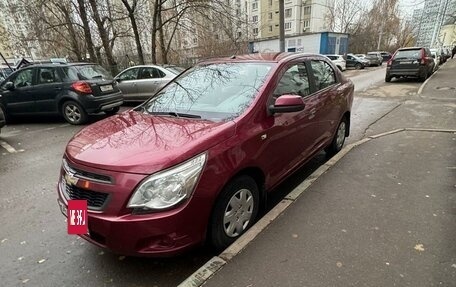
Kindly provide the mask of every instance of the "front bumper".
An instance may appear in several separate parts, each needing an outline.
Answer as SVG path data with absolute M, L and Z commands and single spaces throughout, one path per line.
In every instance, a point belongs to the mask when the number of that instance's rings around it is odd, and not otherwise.
M 99 183 L 89 182 L 79 179 L 72 183 L 65 183 L 61 178 L 57 187 L 59 196 L 58 201 L 62 212 L 66 217 L 66 209 L 68 205 L 68 200 L 77 198 L 69 198 L 65 184 L 73 184 L 79 188 L 90 186 L 89 189 L 109 193 L 107 201 L 100 209 L 94 209 L 89 206 L 88 215 L 88 234 L 79 235 L 84 239 L 100 247 L 108 249 L 118 254 L 133 256 L 165 257 L 177 255 L 190 248 L 203 242 L 205 237 L 206 228 L 210 211 L 210 201 L 203 198 L 194 197 L 182 204 L 171 210 L 144 214 L 133 214 L 131 210 L 125 207 L 135 186 L 145 176 L 112 173 L 109 175 L 115 178 L 116 185 L 109 186 Z M 62 175 L 66 171 L 62 170 Z

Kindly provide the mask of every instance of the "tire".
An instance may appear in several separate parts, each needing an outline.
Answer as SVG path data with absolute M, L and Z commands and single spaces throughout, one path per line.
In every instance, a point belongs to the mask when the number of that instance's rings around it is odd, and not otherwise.
M 77 102 L 73 101 L 66 101 L 62 104 L 61 108 L 61 112 L 63 116 L 67 122 L 74 125 L 78 125 L 86 123 L 88 119 L 88 116 L 86 112 Z
M 217 198 L 210 221 L 209 230 L 209 242 L 217 251 L 221 251 L 227 247 L 243 234 L 246 230 L 252 226 L 258 214 L 260 199 L 258 187 L 256 183 L 250 176 L 242 175 L 231 180 L 225 187 Z M 240 202 L 242 198 L 245 202 Z
M 358 69 L 362 69 L 362 65 L 360 63 L 356 63 L 358 64 L 355 64 L 354 68 L 355 66 L 355 69 L 360 70 Z
M 343 71 L 341 66 L 337 66 L 338 69 L 342 72 Z
M 420 81 L 423 82 L 428 78 L 428 73 L 426 70 L 425 73 L 421 76 L 419 78 Z
M 0 106 L 0 116 L 3 115 L 3 119 L 5 120 L 5 123 L 8 123 L 9 122 L 10 118 L 7 114 L 5 109 L 1 104 Z
M 339 124 L 335 134 L 331 143 L 329 146 L 325 148 L 325 150 L 327 157 L 330 157 L 334 155 L 340 151 L 343 147 L 345 140 L 347 132 L 347 128 L 349 128 L 348 123 L 348 121 L 346 117 L 344 117 Z
M 104 111 L 106 115 L 107 114 L 109 116 L 110 116 L 114 115 L 118 113 L 120 109 L 120 106 L 116 107 L 115 107 L 111 109 Z
M 386 75 L 385 78 L 385 82 L 391 82 L 392 77 L 388 75 Z

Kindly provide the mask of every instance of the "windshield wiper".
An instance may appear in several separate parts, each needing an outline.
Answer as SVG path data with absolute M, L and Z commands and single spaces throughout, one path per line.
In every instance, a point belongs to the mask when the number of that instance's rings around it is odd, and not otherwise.
M 199 115 L 183 113 L 173 112 L 174 111 L 171 111 L 167 112 L 148 112 L 149 114 L 156 115 L 167 115 L 179 118 L 181 117 L 186 118 L 201 118 L 201 116 Z

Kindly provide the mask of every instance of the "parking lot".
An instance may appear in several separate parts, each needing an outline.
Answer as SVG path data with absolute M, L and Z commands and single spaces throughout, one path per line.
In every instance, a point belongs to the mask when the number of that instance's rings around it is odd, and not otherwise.
M 2 285 L 9 286 L 28 284 L 35 286 L 52 286 L 57 284 L 63 286 L 175 286 L 200 267 L 214 254 L 206 248 L 200 248 L 182 256 L 170 259 L 154 259 L 125 257 L 109 253 L 87 243 L 78 237 L 67 235 L 65 219 L 60 212 L 57 202 L 56 186 L 64 148 L 69 139 L 83 127 L 73 126 L 58 117 L 28 117 L 18 119 L 2 129 L 0 136 L 0 215 L 2 228 L 0 230 L 1 273 Z M 349 143 L 364 137 L 374 123 L 392 111 L 406 99 L 415 96 L 421 84 L 413 80 L 401 80 L 387 84 L 383 83 L 385 66 L 360 70 L 349 70 L 343 73 L 354 81 L 356 87 L 352 115 L 352 132 Z M 279 187 L 272 204 L 280 200 L 280 196 L 288 192 L 325 161 L 324 156 L 318 156 L 286 182 Z M 105 115 L 91 117 L 91 122 L 103 119 Z M 121 111 L 131 108 L 123 106 Z

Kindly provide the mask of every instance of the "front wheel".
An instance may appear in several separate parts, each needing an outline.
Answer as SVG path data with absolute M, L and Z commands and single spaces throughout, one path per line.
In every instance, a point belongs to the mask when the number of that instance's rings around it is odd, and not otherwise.
M 217 199 L 210 222 L 209 230 L 210 242 L 217 251 L 221 251 L 227 247 L 243 234 L 254 222 L 257 216 L 259 208 L 259 191 L 256 182 L 249 176 L 244 175 L 235 178 L 227 184 Z
M 385 78 L 385 82 L 391 82 L 392 77 L 388 75 L 386 75 Z
M 362 68 L 362 65 L 359 63 L 358 62 L 355 66 L 355 70 L 356 69 L 358 70 Z
M 74 101 L 67 101 L 63 103 L 61 110 L 63 116 L 67 122 L 71 124 L 76 125 L 84 124 L 88 120 L 88 116 L 84 109 L 76 102 Z
M 339 124 L 339 125 L 333 139 L 331 143 L 325 150 L 326 154 L 329 156 L 335 155 L 337 153 L 342 149 L 343 145 L 344 145 L 348 127 L 348 120 L 344 117 Z

